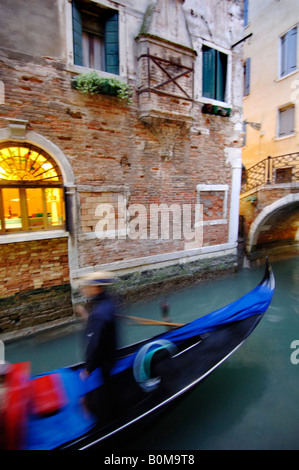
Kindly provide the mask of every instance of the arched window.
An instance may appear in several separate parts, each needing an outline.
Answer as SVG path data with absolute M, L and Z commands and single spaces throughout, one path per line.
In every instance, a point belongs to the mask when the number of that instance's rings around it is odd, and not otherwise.
M 0 233 L 41 230 L 64 228 L 65 222 L 65 214 L 62 176 L 59 168 L 55 162 L 46 152 L 31 144 L 17 144 L 13 142 L 7 142 L 0 145 Z

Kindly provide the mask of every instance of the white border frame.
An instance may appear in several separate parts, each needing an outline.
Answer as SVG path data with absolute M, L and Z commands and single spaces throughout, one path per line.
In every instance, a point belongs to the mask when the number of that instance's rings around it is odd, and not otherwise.
M 203 225 L 215 225 L 226 224 L 228 223 L 227 212 L 228 214 L 227 205 L 228 197 L 229 185 L 227 184 L 221 184 L 217 185 L 209 184 L 198 184 L 196 187 L 198 195 L 198 204 L 201 204 L 200 193 L 203 192 L 224 192 L 223 209 L 223 217 L 222 219 L 218 219 L 207 221 L 203 221 Z

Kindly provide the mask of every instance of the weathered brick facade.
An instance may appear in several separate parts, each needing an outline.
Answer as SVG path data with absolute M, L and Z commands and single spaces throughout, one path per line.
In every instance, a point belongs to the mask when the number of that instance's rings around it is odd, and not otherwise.
M 242 86 L 241 46 L 231 49 L 232 40 L 225 35 L 222 42 L 229 55 L 229 95 L 226 106 L 231 108 L 230 116 L 202 113 L 203 102 L 199 100 L 200 64 L 196 55 L 200 56 L 201 39 L 211 40 L 200 20 L 197 2 L 188 1 L 184 9 L 194 43 L 192 49 L 184 47 L 188 58 L 188 67 L 194 67 L 194 75 L 184 76 L 180 84 L 193 93 L 192 101 L 174 96 L 162 96 L 136 93 L 146 74 L 146 62 L 144 58 L 137 63 L 136 48 L 128 49 L 127 79 L 134 91 L 132 104 L 127 104 L 114 97 L 101 95 L 85 95 L 72 87 L 72 79 L 78 74 L 68 63 L 65 40 L 56 41 L 55 50 L 50 52 L 44 43 L 44 53 L 24 50 L 16 41 L 0 51 L 0 78 L 4 84 L 5 98 L 0 106 L 0 141 L 30 142 L 44 149 L 59 164 L 67 192 L 67 237 L 36 240 L 31 232 L 29 240 L 26 234 L 16 243 L 1 243 L 1 278 L 0 295 L 4 298 L 37 289 L 51 289 L 62 285 L 67 286 L 84 272 L 105 267 L 123 273 L 162 266 L 209 257 L 236 256 L 238 213 L 238 200 L 241 165 L 240 141 L 241 119 L 241 94 L 236 90 Z M 187 252 L 184 238 L 176 239 L 150 238 L 150 205 L 192 204 L 192 213 L 199 197 L 203 207 L 203 246 Z M 116 224 L 120 221 L 114 238 L 101 238 L 96 233 L 100 217 L 96 211 L 100 204 L 109 204 Z M 234 27 L 233 37 L 238 40 L 242 34 L 241 1 L 227 2 L 223 8 L 222 25 Z M 133 204 L 142 204 L 147 210 L 147 237 L 135 239 L 126 232 L 136 216 L 128 211 Z M 117 3 L 128 26 L 137 14 L 136 37 L 148 3 L 141 2 L 139 11 L 132 14 L 125 1 Z M 165 50 L 163 58 L 168 60 L 184 52 L 170 41 L 164 41 L 162 29 L 159 50 Z M 10 135 L 8 118 L 26 121 L 22 136 Z M 71 2 L 59 0 L 55 3 L 61 24 L 65 24 Z M 177 88 L 172 81 L 166 91 L 175 94 Z M 163 78 L 153 72 L 151 76 L 157 84 Z M 183 2 L 169 0 L 181 8 Z M 6 321 L 2 331 L 11 329 Z M 197 186 L 205 185 L 203 193 Z M 236 10 L 229 11 L 231 2 Z M 38 49 L 43 49 L 42 37 Z M 216 24 L 215 35 L 220 37 Z
M 56 239 L 18 243 L 14 243 L 1 246 L 0 277 L 0 297 L 6 297 L 18 293 L 33 289 L 46 288 L 63 284 L 69 283 L 69 273 L 68 258 L 67 239 L 66 238 Z

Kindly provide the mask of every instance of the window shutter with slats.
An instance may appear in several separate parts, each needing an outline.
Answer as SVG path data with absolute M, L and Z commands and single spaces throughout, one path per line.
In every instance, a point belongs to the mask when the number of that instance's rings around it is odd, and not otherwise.
M 246 27 L 248 24 L 248 0 L 244 0 L 244 26 Z
M 288 73 L 290 73 L 296 70 L 297 66 L 297 29 L 296 27 L 289 31 L 288 34 Z
M 227 59 L 227 58 L 226 54 L 224 54 L 217 50 L 216 53 L 217 60 L 216 77 L 216 100 L 225 102 L 226 81 Z
M 72 4 L 72 8 L 73 30 L 73 48 L 74 60 L 74 64 L 79 65 L 83 65 L 82 50 L 82 24 L 81 13 L 75 1 L 73 0 Z
M 106 71 L 118 75 L 119 73 L 119 49 L 118 26 L 118 13 L 116 12 L 111 15 L 106 21 L 105 28 L 105 51 L 106 67 Z
M 279 110 L 279 134 L 278 132 L 279 137 L 281 137 L 292 134 L 294 131 L 294 113 L 295 109 L 293 105 L 289 107 L 284 109 Z
M 281 69 L 280 73 L 282 77 L 297 70 L 297 27 L 295 27 L 290 30 L 283 36 L 281 38 Z
M 216 59 L 215 61 L 216 55 L 216 50 L 208 47 L 203 47 L 203 89 L 202 93 L 204 97 L 210 98 L 214 99 L 215 91 L 215 73 Z

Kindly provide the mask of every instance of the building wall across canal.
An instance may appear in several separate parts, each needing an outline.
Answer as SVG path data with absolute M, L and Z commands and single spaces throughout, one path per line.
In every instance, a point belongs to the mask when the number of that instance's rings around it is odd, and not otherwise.
M 233 47 L 243 36 L 242 2 L 238 0 L 221 2 L 188 0 L 158 0 L 153 7 L 148 1 L 130 2 L 55 0 L 49 9 L 47 0 L 26 3 L 14 0 L 4 3 L 1 16 L 0 81 L 0 151 L 10 158 L 22 146 L 30 152 L 41 152 L 56 174 L 51 186 L 63 191 L 64 218 L 59 227 L 51 226 L 51 230 L 29 228 L 36 220 L 36 213 L 30 219 L 24 190 L 40 185 L 47 190 L 46 181 L 33 181 L 35 160 L 29 165 L 20 162 L 26 153 L 20 154 L 18 172 L 28 171 L 28 177 L 19 182 L 22 217 L 27 229 L 19 232 L 6 230 L 16 212 L 4 204 L 7 188 L 16 187 L 16 177 L 0 179 L 1 259 L 1 296 L 0 333 L 29 325 L 33 322 L 51 321 L 59 317 L 71 316 L 77 279 L 83 274 L 101 269 L 112 270 L 135 285 L 137 279 L 153 283 L 172 272 L 174 277 L 182 278 L 184 265 L 188 264 L 187 275 L 197 270 L 201 272 L 208 263 L 232 269 L 237 259 L 238 216 L 241 173 L 242 87 L 242 43 Z M 85 94 L 73 87 L 73 79 L 83 72 L 91 72 L 93 68 L 78 64 L 74 47 L 75 9 L 91 8 L 93 15 L 105 12 L 105 18 L 117 18 L 117 62 L 114 69 L 98 70 L 98 75 L 109 80 L 116 78 L 130 85 L 133 92 L 131 104 L 113 96 Z M 160 220 L 158 237 L 128 237 L 128 229 L 136 214 L 130 213 L 130 207 L 140 204 L 146 211 L 146 226 L 149 234 L 149 212 L 152 205 L 189 205 L 194 226 L 195 206 L 199 201 L 203 207 L 203 237 L 199 246 L 187 247 L 184 238 L 162 237 Z M 216 90 L 206 90 L 203 75 L 212 72 L 205 69 L 208 52 L 222 64 L 223 72 Z M 97 207 L 110 206 L 116 225 L 113 237 L 99 237 L 95 230 L 100 218 Z M 44 211 L 40 214 L 46 225 L 53 222 L 49 200 L 44 198 Z M 22 11 L 22 22 L 18 25 L 17 11 Z M 215 19 L 215 6 L 220 12 Z

